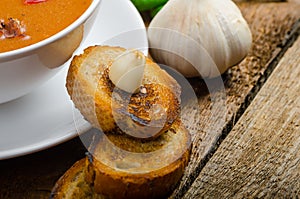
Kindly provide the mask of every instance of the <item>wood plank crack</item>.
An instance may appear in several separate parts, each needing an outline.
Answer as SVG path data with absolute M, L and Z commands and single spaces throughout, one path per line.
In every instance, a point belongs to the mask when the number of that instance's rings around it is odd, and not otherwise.
M 295 10 L 300 9 L 299 4 L 295 3 L 240 3 L 239 6 L 252 31 L 254 40 L 252 50 L 242 63 L 229 69 L 223 76 L 226 99 L 215 102 L 212 101 L 212 95 L 219 95 L 224 97 L 221 90 L 216 89 L 215 93 L 209 93 L 206 89 L 205 82 L 198 79 L 191 79 L 190 81 L 197 95 L 199 110 L 196 111 L 189 107 L 183 110 L 183 120 L 185 120 L 186 125 L 193 135 L 193 145 L 191 161 L 182 180 L 170 198 L 181 198 L 188 189 L 224 139 L 244 112 L 272 72 L 287 50 L 299 35 L 299 13 Z M 214 114 L 212 109 L 215 110 Z
M 292 198 L 300 195 L 300 95 L 300 84 L 299 80 L 300 74 L 300 56 L 300 37 L 291 48 L 286 53 L 259 93 L 227 137 L 225 139 L 213 156 L 205 166 L 192 186 L 183 198 L 262 198 Z

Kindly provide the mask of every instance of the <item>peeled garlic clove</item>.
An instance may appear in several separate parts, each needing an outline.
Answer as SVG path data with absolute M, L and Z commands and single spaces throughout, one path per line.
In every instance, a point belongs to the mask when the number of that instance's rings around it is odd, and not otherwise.
M 238 7 L 230 0 L 169 0 L 163 9 L 154 17 L 149 26 L 148 31 L 148 37 L 152 56 L 156 61 L 167 65 L 174 68 L 187 77 L 200 76 L 204 78 L 210 78 L 218 76 L 226 71 L 230 67 L 240 62 L 247 54 L 251 48 L 252 40 L 251 32 Z
M 145 56 L 142 53 L 135 50 L 131 50 L 133 51 L 126 51 L 116 58 L 113 62 L 110 68 L 109 75 L 110 80 L 114 83 L 115 86 L 127 92 L 132 93 L 136 92 L 141 85 L 142 83 L 143 76 L 146 60 Z

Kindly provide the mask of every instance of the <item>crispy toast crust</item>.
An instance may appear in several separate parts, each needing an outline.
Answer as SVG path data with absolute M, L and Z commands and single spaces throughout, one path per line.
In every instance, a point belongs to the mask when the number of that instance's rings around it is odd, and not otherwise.
M 86 180 L 91 184 L 94 184 L 95 192 L 114 198 L 120 199 L 131 198 L 164 198 L 168 196 L 178 183 L 184 171 L 189 159 L 191 140 L 189 133 L 178 120 L 172 125 L 172 129 L 165 133 L 161 139 L 157 139 L 153 141 L 142 143 L 124 135 L 111 135 L 107 136 L 109 141 L 101 137 L 95 140 L 96 146 L 93 145 L 93 157 L 86 160 L 89 168 Z M 108 142 L 112 142 L 119 149 L 111 148 Z
M 65 173 L 56 183 L 51 192 L 50 199 L 98 199 L 121 198 L 146 198 L 144 199 L 153 198 L 166 198 L 171 191 L 175 188 L 183 173 L 189 158 L 189 152 L 187 151 L 182 157 L 172 164 L 158 171 L 147 174 L 132 175 L 127 173 L 121 175 L 118 173 L 111 175 L 111 172 L 94 174 L 95 170 L 92 168 L 88 168 L 90 164 L 89 158 L 84 158 L 78 161 L 69 169 Z M 95 178 L 97 174 L 97 181 L 105 185 L 106 189 L 110 193 L 102 194 L 94 190 L 101 186 L 89 182 Z M 104 166 L 105 170 L 110 169 Z
M 107 198 L 103 195 L 95 193 L 92 186 L 85 181 L 86 169 L 86 162 L 85 158 L 83 158 L 72 165 L 72 167 L 68 169 L 65 173 L 56 183 L 54 187 L 51 192 L 50 199 L 105 199 Z
M 55 199 L 66 198 L 121 198 L 166 198 L 172 191 L 179 181 L 189 160 L 191 145 L 191 136 L 179 119 L 180 103 L 180 87 L 177 82 L 156 64 L 147 58 L 144 72 L 143 85 L 143 92 L 133 94 L 126 98 L 127 93 L 114 87 L 108 76 L 109 68 L 115 58 L 124 52 L 125 48 L 104 46 L 93 46 L 86 49 L 83 54 L 74 57 L 68 72 L 66 86 L 69 94 L 75 105 L 86 119 L 95 127 L 102 130 L 105 134 L 96 135 L 89 151 L 93 154 L 75 163 L 57 182 L 50 197 Z M 122 127 L 128 132 L 136 132 L 139 134 L 124 134 Z M 154 126 L 164 120 L 163 126 Z M 161 114 L 160 110 L 164 110 L 166 114 Z M 148 133 L 154 129 L 154 133 Z M 114 148 L 110 147 L 111 142 Z M 139 128 L 145 126 L 149 128 Z M 123 98 L 125 95 L 125 103 Z
M 131 198 L 134 199 L 144 198 L 145 199 L 152 199 L 167 198 L 177 185 L 183 174 L 189 158 L 189 153 L 190 152 L 186 151 L 181 158 L 166 167 L 159 170 L 148 173 L 140 174 L 132 174 L 124 172 L 118 172 L 115 170 L 106 166 L 99 162 L 97 164 L 97 169 L 95 166 L 92 174 L 95 176 L 94 183 L 94 188 L 97 193 L 100 193 L 110 198 L 123 199 Z
M 53 189 L 50 198 L 55 199 L 99 198 L 101 199 L 110 198 L 118 199 L 137 198 L 153 199 L 160 198 L 167 198 L 180 180 L 188 163 L 190 154 L 191 144 L 191 138 L 188 132 L 179 121 L 175 121 L 169 131 L 156 140 L 142 142 L 125 135 L 111 134 L 107 136 L 109 140 L 119 148 L 127 152 L 121 154 L 107 147 L 107 141 L 103 139 L 104 134 L 100 135 L 96 134 L 93 142 L 89 151 L 94 153 L 92 157 L 90 153 L 85 159 L 78 160 L 58 181 Z M 144 160 L 136 157 L 135 153 L 142 154 L 150 153 L 150 158 Z M 164 162 L 170 160 L 172 161 L 162 167 L 156 168 L 158 161 Z M 139 168 L 134 168 L 136 161 L 140 161 Z M 151 156 L 152 151 L 154 153 L 160 149 L 163 153 L 158 153 Z M 106 163 L 112 163 L 108 166 Z
M 76 107 L 80 110 L 83 116 L 95 127 L 100 129 L 104 132 L 108 132 L 118 127 L 124 132 L 130 132 L 131 136 L 142 139 L 155 138 L 165 132 L 178 117 L 180 109 L 180 87 L 176 81 L 166 72 L 148 58 L 147 57 L 142 88 L 146 92 L 140 92 L 132 95 L 115 88 L 108 76 L 109 68 L 116 57 L 126 51 L 125 49 L 120 47 L 98 46 L 93 46 L 86 49 L 83 54 L 74 57 L 71 63 L 67 77 L 67 81 L 66 86 L 69 94 Z

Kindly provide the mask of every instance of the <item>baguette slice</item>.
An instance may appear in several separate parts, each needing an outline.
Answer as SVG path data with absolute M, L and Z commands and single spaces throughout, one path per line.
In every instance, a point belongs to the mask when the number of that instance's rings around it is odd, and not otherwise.
M 127 50 L 121 47 L 99 46 L 93 46 L 85 49 L 83 54 L 74 57 L 71 63 L 67 77 L 67 81 L 66 86 L 69 94 L 76 107 L 80 110 L 81 114 L 95 127 L 105 132 L 111 131 L 118 127 L 124 132 L 129 134 L 134 137 L 144 139 L 151 139 L 159 136 L 169 128 L 179 115 L 180 107 L 180 87 L 176 81 L 166 72 L 148 58 L 146 60 L 146 64 L 142 84 L 143 91 L 132 95 L 116 88 L 110 80 L 108 75 L 110 66 L 117 57 Z
M 91 154 L 75 163 L 56 183 L 49 198 L 56 199 L 130 199 L 140 198 L 147 199 L 152 199 L 167 198 L 180 180 L 188 161 L 191 147 L 191 137 L 187 130 L 181 125 L 179 121 L 175 121 L 169 130 L 157 139 L 145 142 L 137 140 L 125 135 L 109 134 L 105 138 L 104 134 L 95 136 L 92 146 L 93 156 Z M 116 148 L 109 146 L 112 142 Z
M 95 140 L 96 144 L 90 151 L 93 151 L 93 157 L 87 158 L 88 170 L 86 180 L 89 184 L 93 184 L 94 191 L 110 198 L 122 199 L 129 198 L 142 198 L 146 199 L 151 198 L 166 198 L 176 186 L 180 179 L 188 162 L 189 158 L 191 142 L 190 134 L 179 121 L 175 121 L 168 131 L 155 140 L 144 142 L 137 140 L 125 135 L 108 134 L 105 136 L 101 136 Z
M 75 163 L 71 168 L 67 170 L 63 176 L 57 181 L 54 187 L 51 192 L 50 199 L 106 199 L 108 198 L 103 195 L 95 193 L 92 186 L 85 181 L 86 175 L 86 162 L 85 158 L 83 158 Z

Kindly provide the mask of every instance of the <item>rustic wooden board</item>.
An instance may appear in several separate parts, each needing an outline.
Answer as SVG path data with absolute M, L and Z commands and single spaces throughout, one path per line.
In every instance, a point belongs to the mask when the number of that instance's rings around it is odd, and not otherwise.
M 191 106 L 183 110 L 183 115 L 186 125 L 192 134 L 193 138 L 193 145 L 191 159 L 184 176 L 178 187 L 171 196 L 170 198 L 180 198 L 187 190 L 218 146 L 220 141 L 227 135 L 236 121 L 244 111 L 260 88 L 263 83 L 272 71 L 278 61 L 286 50 L 286 47 L 291 39 L 297 34 L 295 30 L 297 30 L 299 25 L 297 21 L 300 17 L 300 5 L 296 3 L 291 2 L 287 3 L 242 3 L 238 4 L 253 33 L 253 45 L 252 50 L 245 60 L 240 64 L 232 68 L 223 76 L 225 88 L 225 101 L 221 99 L 224 98 L 221 87 L 216 80 L 216 89 L 213 93 L 209 94 L 205 87 L 205 82 L 195 79 L 191 80 L 197 95 L 200 109 L 196 112 Z M 215 100 L 211 101 L 212 97 L 221 100 Z M 208 83 L 214 84 L 213 80 Z
M 187 124 L 193 135 L 193 153 L 191 162 L 181 183 L 176 191 L 174 192 L 173 197 L 179 197 L 183 195 L 199 174 L 204 165 L 215 150 L 219 146 L 218 142 L 231 130 L 234 123 L 244 111 L 259 88 L 271 71 L 281 57 L 287 45 L 296 34 L 293 27 L 299 15 L 297 12 L 299 9 L 299 4 L 296 6 L 290 2 L 279 4 L 252 4 L 246 3 L 240 5 L 243 13 L 251 25 L 255 40 L 253 49 L 251 53 L 243 63 L 236 67 L 234 67 L 224 75 L 226 96 L 225 107 L 219 101 L 211 102 L 211 98 L 205 89 L 205 82 L 195 79 L 191 80 L 198 97 L 201 113 L 198 113 L 202 122 L 198 126 L 191 121 Z M 56 180 L 77 160 L 83 157 L 86 150 L 78 138 L 53 148 L 34 154 L 0 162 L 0 198 L 48 198 L 51 190 Z M 214 120 L 208 115 L 214 110 Z M 192 114 L 186 114 L 185 118 L 191 119 Z M 225 120 L 220 124 L 218 120 L 218 117 Z M 214 92 L 215 97 L 223 93 Z M 189 109 L 185 109 L 184 112 L 188 113 Z M 214 84 L 214 80 L 210 83 Z M 218 89 L 218 85 L 214 86 Z
M 234 197 L 241 198 L 295 198 L 300 196 L 300 80 L 300 37 L 292 47 L 288 51 L 246 111 L 216 152 L 201 172 L 199 176 L 185 196 L 184 198 L 217 198 L 221 196 L 224 198 L 230 198 Z
M 0 161 L 0 199 L 48 199 L 52 189 L 57 179 L 78 160 L 85 156 L 86 149 L 81 143 L 80 139 L 74 139 L 63 144 L 41 152 L 25 156 L 7 160 Z

